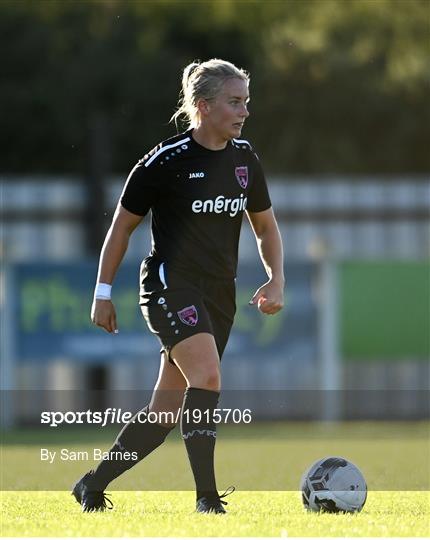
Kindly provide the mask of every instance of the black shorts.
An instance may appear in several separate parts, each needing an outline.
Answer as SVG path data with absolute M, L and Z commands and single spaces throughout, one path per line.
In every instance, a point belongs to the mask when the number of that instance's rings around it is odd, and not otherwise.
M 236 309 L 235 296 L 235 279 L 215 279 L 205 276 L 189 275 L 185 272 L 170 268 L 168 264 L 153 258 L 147 258 L 142 262 L 140 276 L 140 302 L 141 310 L 150 331 L 157 336 L 162 346 L 160 352 L 164 351 L 171 363 L 170 351 L 174 345 L 191 336 L 203 332 L 212 334 L 215 340 L 220 360 L 225 349 L 233 322 Z

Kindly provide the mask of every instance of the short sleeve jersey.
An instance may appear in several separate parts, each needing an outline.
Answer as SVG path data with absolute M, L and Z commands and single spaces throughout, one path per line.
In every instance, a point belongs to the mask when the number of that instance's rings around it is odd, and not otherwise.
M 141 159 L 132 170 L 127 180 L 120 199 L 121 205 L 131 213 L 143 216 L 152 211 L 151 229 L 152 237 L 152 248 L 150 256 L 166 263 L 169 267 L 199 275 L 205 274 L 228 279 L 236 276 L 239 238 L 244 211 L 259 212 L 270 208 L 271 203 L 263 171 L 258 158 L 247 141 L 232 139 L 224 149 L 216 151 L 206 149 L 194 140 L 190 130 L 161 143 Z

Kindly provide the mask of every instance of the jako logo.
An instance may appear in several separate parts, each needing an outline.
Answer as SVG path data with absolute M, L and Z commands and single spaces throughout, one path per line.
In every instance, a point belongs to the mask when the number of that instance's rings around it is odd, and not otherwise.
M 203 172 L 191 172 L 193 173 L 189 173 L 189 179 L 196 178 L 203 178 L 205 177 L 205 173 Z
M 223 212 L 229 212 L 230 217 L 236 216 L 239 211 L 243 211 L 246 209 L 247 199 L 242 193 L 239 198 L 232 199 L 226 198 L 222 195 L 219 195 L 215 200 L 209 199 L 204 201 L 198 200 L 193 201 L 192 206 L 192 211 L 195 213 L 215 213 L 219 214 Z

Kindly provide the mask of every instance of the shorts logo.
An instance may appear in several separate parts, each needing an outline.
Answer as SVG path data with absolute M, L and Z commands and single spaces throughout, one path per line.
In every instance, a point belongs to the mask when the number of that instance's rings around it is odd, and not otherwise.
M 198 315 L 197 310 L 194 305 L 187 307 L 177 312 L 178 316 L 182 323 L 183 323 L 190 326 L 196 326 L 196 325 L 198 321 Z
M 243 189 L 247 188 L 248 180 L 248 170 L 247 166 L 241 166 L 235 168 L 235 175 L 238 182 Z

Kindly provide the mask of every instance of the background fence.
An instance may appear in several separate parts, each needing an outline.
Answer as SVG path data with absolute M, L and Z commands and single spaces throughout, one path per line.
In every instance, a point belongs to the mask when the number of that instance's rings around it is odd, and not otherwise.
M 286 250 L 287 308 L 276 317 L 265 317 L 246 305 L 257 286 L 265 280 L 251 230 L 245 222 L 241 241 L 237 299 L 238 313 L 222 366 L 225 389 L 244 391 L 258 418 L 422 418 L 428 414 L 428 402 L 423 396 L 429 382 L 429 220 L 430 184 L 423 177 L 392 181 L 361 179 L 283 179 L 268 180 Z M 138 308 L 138 272 L 140 261 L 149 248 L 149 219 L 135 233 L 113 290 L 121 334 L 111 337 L 90 325 L 89 314 L 98 261 L 85 259 L 85 224 L 80 221 L 85 207 L 84 187 L 80 179 L 6 180 L 2 183 L 3 205 L 3 250 L 6 256 L 3 268 L 3 388 L 43 390 L 94 388 L 130 390 L 150 389 L 156 380 L 159 358 L 157 341 L 147 331 Z M 111 215 L 122 184 L 116 179 L 106 187 L 106 215 Z M 349 400 L 329 394 L 347 389 L 359 398 Z M 278 392 L 276 400 L 262 399 L 258 391 Z M 307 391 L 320 392 L 327 397 L 310 401 Z M 355 391 L 374 392 L 371 402 Z M 290 391 L 301 393 L 283 403 Z M 22 418 L 31 413 L 31 407 L 20 412 Z

